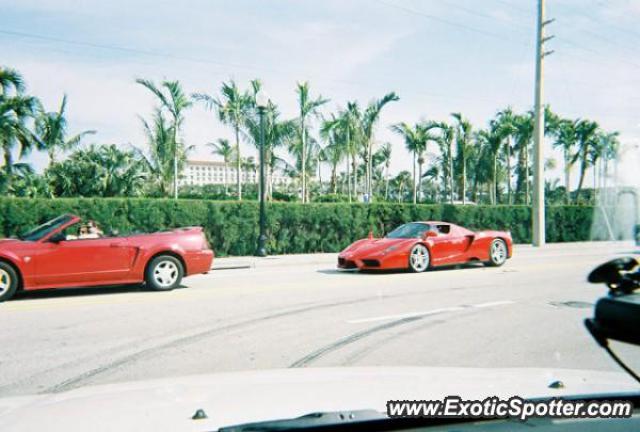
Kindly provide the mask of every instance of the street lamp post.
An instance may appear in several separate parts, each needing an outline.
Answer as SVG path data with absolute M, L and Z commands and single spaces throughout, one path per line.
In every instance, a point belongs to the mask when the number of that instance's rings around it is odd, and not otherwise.
M 267 96 L 263 91 L 259 91 L 256 95 L 256 108 L 257 106 L 260 122 L 260 182 L 259 201 L 260 199 L 259 209 L 260 213 L 259 218 L 259 232 L 258 243 L 255 255 L 257 256 L 264 257 L 267 255 L 266 248 L 266 220 L 265 197 L 265 117 L 266 111 L 269 101 Z

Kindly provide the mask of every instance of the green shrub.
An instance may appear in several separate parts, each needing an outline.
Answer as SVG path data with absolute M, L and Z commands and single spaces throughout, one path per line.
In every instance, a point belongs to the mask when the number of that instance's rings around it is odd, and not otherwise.
M 510 230 L 516 243 L 531 242 L 531 212 L 528 206 L 484 206 L 416 205 L 387 203 L 359 204 L 337 203 L 315 203 L 304 205 L 298 203 L 274 202 L 267 205 L 268 252 L 274 254 L 339 251 L 356 239 L 364 237 L 371 231 L 377 236 L 383 235 L 402 223 L 418 220 L 444 220 L 461 225 L 473 230 L 486 229 Z M 0 235 L 13 236 L 62 213 L 74 213 L 84 218 L 96 220 L 106 232 L 117 230 L 121 233 L 149 232 L 176 227 L 198 225 L 203 227 L 218 256 L 233 255 L 250 255 L 254 253 L 258 234 L 259 207 L 256 201 L 214 201 L 185 199 L 95 198 L 42 199 L 0 198 Z M 546 208 L 547 241 L 552 242 L 582 241 L 589 240 L 594 208 L 583 206 L 559 206 Z

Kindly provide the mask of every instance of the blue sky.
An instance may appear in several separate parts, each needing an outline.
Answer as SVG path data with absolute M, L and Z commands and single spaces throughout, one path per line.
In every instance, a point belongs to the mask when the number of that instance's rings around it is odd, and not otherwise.
M 323 0 L 298 0 L 98 1 L 0 0 L 0 64 L 18 68 L 25 76 L 30 92 L 40 97 L 48 109 L 55 110 L 65 92 L 69 98 L 69 118 L 72 131 L 97 128 L 96 142 L 145 145 L 138 115 L 147 116 L 155 103 L 146 90 L 133 82 L 136 77 L 181 80 L 187 92 L 215 92 L 223 81 L 232 78 L 245 87 L 250 79 L 261 78 L 269 95 L 289 118 L 295 115 L 295 82 L 309 80 L 313 93 L 330 98 L 327 113 L 353 99 L 364 103 L 393 89 L 402 98 L 384 111 L 376 136 L 378 142 L 391 141 L 394 146 L 393 170 L 410 169 L 410 159 L 399 138 L 388 131 L 388 124 L 400 121 L 414 122 L 420 119 L 446 119 L 451 112 L 461 112 L 480 127 L 498 110 L 509 105 L 521 111 L 531 108 L 533 96 L 535 0 Z M 546 62 L 546 101 L 562 116 L 596 119 L 605 129 L 621 131 L 621 140 L 636 153 L 640 138 L 640 0 L 547 0 L 547 16 L 557 20 L 548 28 L 556 37 L 548 46 L 556 51 Z M 189 111 L 183 134 L 188 143 L 196 146 L 194 157 L 209 158 L 204 143 L 229 136 L 231 132 L 200 106 Z M 43 155 L 33 154 L 30 160 L 39 168 L 46 162 Z

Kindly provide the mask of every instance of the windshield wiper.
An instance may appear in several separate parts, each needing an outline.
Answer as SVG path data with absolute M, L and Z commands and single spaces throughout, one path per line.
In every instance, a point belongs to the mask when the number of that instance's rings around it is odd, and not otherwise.
M 381 420 L 388 421 L 389 419 L 386 414 L 373 410 L 356 410 L 354 411 L 322 412 L 312 413 L 295 418 L 249 423 L 221 428 L 218 432 L 249 432 L 272 431 L 278 431 L 302 429 L 310 429 L 328 427 L 328 428 L 344 426 L 351 424 Z

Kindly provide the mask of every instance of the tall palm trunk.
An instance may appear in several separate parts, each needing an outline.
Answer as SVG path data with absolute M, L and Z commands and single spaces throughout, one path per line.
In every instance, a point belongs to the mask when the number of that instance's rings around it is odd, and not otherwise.
M 493 156 L 493 181 L 492 188 L 490 196 L 491 202 L 493 205 L 497 204 L 498 183 L 497 180 L 497 151 Z
M 237 188 L 238 200 L 242 200 L 242 175 L 241 156 L 240 152 L 239 131 L 239 126 L 236 122 L 235 127 L 235 149 L 237 161 L 236 162 L 236 172 Z
M 453 176 L 454 178 L 453 163 L 453 142 L 449 142 L 449 147 L 448 151 L 449 151 L 448 157 L 449 167 L 449 187 L 450 203 L 453 204 L 454 200 L 454 181 Z
M 174 118 L 173 133 L 173 164 L 174 174 L 173 183 L 174 199 L 178 199 L 178 161 L 177 154 L 178 150 L 177 135 L 177 119 Z
M 414 151 L 413 156 L 412 170 L 413 174 L 413 204 L 417 204 L 417 191 L 416 170 L 416 154 Z
M 389 200 L 388 199 L 389 185 L 389 164 L 386 164 L 385 169 L 386 167 L 385 182 L 385 201 Z
M 461 186 L 462 202 L 463 206 L 465 204 L 466 196 L 466 155 L 463 154 L 462 159 L 462 177 Z
M 512 173 L 511 168 L 511 140 L 509 137 L 507 140 L 507 173 L 506 177 L 507 185 L 507 202 L 509 205 L 512 204 L 512 196 L 511 177 Z
M 568 205 L 571 201 L 570 190 L 570 184 L 571 166 L 569 150 L 568 148 L 564 148 L 564 171 L 565 193 L 565 200 Z
M 4 159 L 5 183 L 5 190 L 9 189 L 11 185 L 13 176 L 13 158 L 11 149 L 5 147 L 4 152 Z
M 529 164 L 529 149 L 528 142 L 525 142 L 525 155 L 524 153 L 525 159 L 525 177 L 524 181 L 525 197 L 525 204 L 528 205 L 530 204 L 529 180 L 530 175 L 529 172 L 530 169 Z
M 337 164 L 333 163 L 332 166 L 331 173 L 330 188 L 333 194 L 337 194 Z
M 373 194 L 372 186 L 373 188 L 372 179 L 372 150 L 373 144 L 370 139 L 370 142 L 368 143 L 367 156 L 367 181 L 366 192 L 370 198 Z
M 357 158 L 356 154 L 352 154 L 352 162 L 353 180 L 353 184 L 354 196 L 357 201 L 358 193 L 358 185 L 357 164 Z
M 224 161 L 223 171 L 224 185 L 224 193 L 226 197 L 228 194 L 228 180 L 227 176 L 228 170 L 228 161 L 226 158 Z
M 302 203 L 306 203 L 306 133 L 304 123 L 304 116 L 301 112 L 300 122 L 301 132 L 301 137 L 302 153 L 301 160 L 302 164 L 301 171 L 301 181 Z
M 583 185 L 584 180 L 588 166 L 588 156 L 587 151 L 588 149 L 586 145 L 583 145 L 581 152 L 580 174 L 578 186 L 576 192 L 576 202 L 579 202 L 581 192 Z
M 418 177 L 417 182 L 418 182 L 417 189 L 417 195 L 416 193 L 418 199 L 422 200 L 423 197 L 422 192 L 422 168 L 423 164 L 422 160 L 422 156 L 421 155 L 418 159 L 418 174 L 417 172 Z
M 348 197 L 350 204 L 352 201 L 352 195 L 351 182 L 350 167 L 349 154 L 347 154 L 346 163 L 346 180 L 348 193 Z

